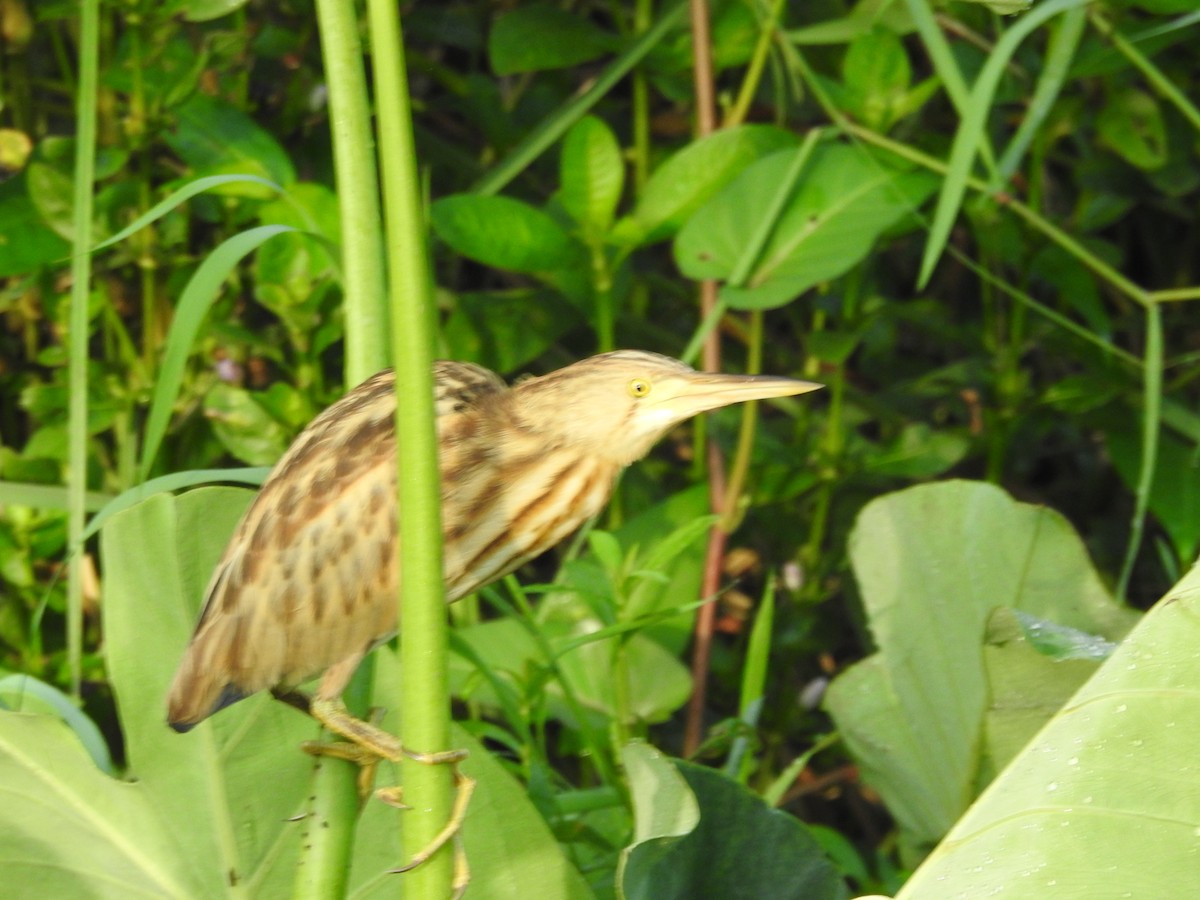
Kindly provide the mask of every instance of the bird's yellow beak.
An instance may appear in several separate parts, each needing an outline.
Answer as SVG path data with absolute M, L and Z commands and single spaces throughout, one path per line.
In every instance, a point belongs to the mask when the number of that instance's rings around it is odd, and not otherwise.
M 694 372 L 665 387 L 661 401 L 680 419 L 740 402 L 796 395 L 823 388 L 821 384 L 788 378 L 762 375 L 733 375 L 717 373 Z

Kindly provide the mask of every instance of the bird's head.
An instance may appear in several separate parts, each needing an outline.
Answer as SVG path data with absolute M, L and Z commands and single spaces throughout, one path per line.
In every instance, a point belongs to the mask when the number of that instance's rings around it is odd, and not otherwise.
M 670 428 L 699 413 L 743 401 L 795 395 L 821 388 L 819 384 L 787 378 L 698 372 L 680 362 L 654 353 L 623 350 L 597 355 L 544 376 L 519 383 L 513 390 L 517 416 L 529 427 L 545 433 L 548 443 L 568 444 L 626 465 L 643 456 Z

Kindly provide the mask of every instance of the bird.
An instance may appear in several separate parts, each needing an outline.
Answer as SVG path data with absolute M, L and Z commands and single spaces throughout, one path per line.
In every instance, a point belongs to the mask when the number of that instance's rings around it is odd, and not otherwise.
M 201 614 L 168 693 L 167 722 L 183 733 L 225 707 L 264 689 L 302 708 L 344 741 L 305 748 L 369 765 L 380 759 L 399 760 L 403 754 L 426 762 L 456 762 L 462 751 L 422 754 L 405 749 L 396 737 L 348 712 L 340 697 L 367 653 L 397 633 L 398 529 L 394 373 L 387 369 L 368 379 L 316 417 L 281 457 L 235 530 L 208 584 Z M 446 600 L 452 602 L 507 574 L 559 543 L 604 509 L 622 470 L 646 454 L 672 427 L 697 414 L 742 401 L 791 396 L 821 388 L 820 384 L 788 378 L 699 372 L 666 355 L 620 349 L 594 356 L 539 377 L 526 378 L 509 387 L 497 374 L 473 363 L 437 361 L 434 376 Z M 312 697 L 295 693 L 297 687 L 320 675 Z M 427 847 L 406 870 L 435 851 L 440 843 Z
M 397 536 L 394 373 L 386 369 L 351 391 L 305 427 L 274 468 L 237 527 L 208 585 L 203 609 L 169 692 L 168 723 L 184 732 L 227 705 L 263 690 L 288 691 L 320 674 L 313 713 L 337 716 L 336 704 L 362 658 L 397 632 Z M 434 363 L 435 407 L 441 483 L 445 594 L 452 602 L 509 573 L 560 542 L 603 509 L 623 468 L 641 457 L 674 426 L 699 413 L 742 401 L 796 395 L 822 386 L 789 378 L 699 372 L 669 357 L 641 351 L 619 350 L 594 356 L 541 377 L 526 378 L 510 388 L 497 374 L 472 363 L 441 361 Z

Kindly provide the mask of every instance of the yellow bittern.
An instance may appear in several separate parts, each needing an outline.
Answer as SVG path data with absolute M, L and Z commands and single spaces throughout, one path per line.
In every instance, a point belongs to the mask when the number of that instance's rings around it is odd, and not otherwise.
M 264 688 L 281 695 L 317 675 L 322 676 L 307 710 L 328 729 L 360 747 L 364 758 L 399 759 L 404 750 L 393 736 L 349 714 L 339 699 L 364 655 L 397 632 L 397 538 L 394 375 L 385 370 L 363 383 L 315 419 L 286 451 L 239 524 L 209 584 L 204 609 L 170 690 L 168 722 L 183 732 L 222 708 Z M 736 402 L 805 393 L 821 385 L 787 378 L 700 373 L 670 358 L 643 352 L 617 350 L 508 387 L 496 374 L 474 364 L 438 362 L 435 367 L 446 599 L 451 602 L 508 573 L 560 542 L 603 508 L 622 469 L 644 455 L 673 426 L 694 415 Z

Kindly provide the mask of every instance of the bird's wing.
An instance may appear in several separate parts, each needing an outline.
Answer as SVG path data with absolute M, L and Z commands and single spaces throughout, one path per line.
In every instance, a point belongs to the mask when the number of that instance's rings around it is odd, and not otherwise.
M 238 526 L 210 582 L 200 620 L 176 676 L 169 699 L 169 721 L 179 729 L 190 727 L 221 707 L 264 688 L 301 683 L 338 662 L 352 660 L 395 631 L 396 466 L 394 432 L 395 394 L 393 373 L 385 371 L 364 382 L 316 418 L 285 453 Z M 435 366 L 435 401 L 440 431 L 469 416 L 484 396 L 506 390 L 503 380 L 487 370 L 470 364 L 441 362 Z

